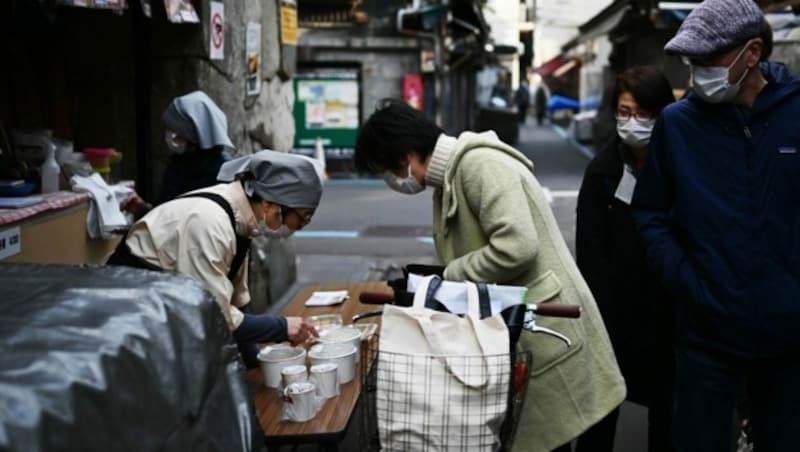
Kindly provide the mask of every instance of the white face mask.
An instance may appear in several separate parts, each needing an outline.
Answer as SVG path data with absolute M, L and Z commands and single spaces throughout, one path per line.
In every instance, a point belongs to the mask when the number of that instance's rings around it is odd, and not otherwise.
M 749 46 L 752 41 L 748 41 L 731 64 L 727 67 L 721 66 L 714 66 L 708 67 L 692 65 L 690 67 L 692 87 L 697 94 L 707 102 L 716 104 L 732 102 L 738 94 L 742 83 L 751 68 L 747 68 L 738 81 L 732 85 L 729 81 L 731 68 L 737 63 Z
M 649 143 L 653 128 L 655 124 L 655 120 L 640 121 L 631 116 L 629 119 L 617 119 L 617 131 L 619 136 L 625 144 L 634 147 L 644 147 Z
M 165 141 L 169 149 L 175 153 L 180 154 L 186 151 L 187 147 L 187 141 L 175 132 L 170 130 L 165 130 Z
M 282 214 L 279 208 L 278 214 L 280 225 L 277 229 L 273 229 L 268 226 L 266 216 L 260 221 L 256 227 L 251 233 L 251 237 L 255 237 L 264 236 L 268 238 L 287 238 L 295 232 L 285 224 L 284 225 Z
M 400 193 L 412 195 L 417 194 L 425 190 L 425 187 L 418 182 L 411 172 L 411 168 L 409 165 L 408 172 L 409 176 L 405 178 L 399 177 L 389 170 L 384 173 L 384 179 L 386 183 L 391 189 Z

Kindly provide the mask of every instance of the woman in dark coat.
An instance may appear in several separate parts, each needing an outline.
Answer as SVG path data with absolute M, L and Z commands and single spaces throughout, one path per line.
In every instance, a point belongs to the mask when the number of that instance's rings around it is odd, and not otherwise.
M 630 203 L 638 174 L 644 162 L 650 134 L 656 118 L 663 108 L 675 100 L 669 83 L 660 71 L 653 67 L 635 67 L 625 71 L 618 77 L 613 98 L 616 105 L 617 133 L 611 143 L 596 156 L 587 168 L 578 197 L 576 247 L 577 263 L 591 290 L 601 311 L 628 389 L 627 400 L 649 407 L 649 452 L 671 450 L 670 429 L 673 368 L 672 347 L 672 316 L 669 296 L 646 266 L 645 249 L 635 228 Z M 612 451 L 618 409 L 579 438 L 577 450 Z

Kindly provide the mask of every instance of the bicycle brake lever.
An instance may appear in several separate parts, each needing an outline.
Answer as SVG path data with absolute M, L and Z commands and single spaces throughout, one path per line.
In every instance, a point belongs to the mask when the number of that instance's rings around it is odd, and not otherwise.
M 567 347 L 571 347 L 571 340 L 564 335 L 548 328 L 542 327 L 535 324 L 535 323 L 525 325 L 524 329 L 525 329 L 534 333 L 540 333 L 549 335 L 561 340 L 564 341 Z
M 566 343 L 567 347 L 571 347 L 571 340 L 566 336 L 558 332 L 548 328 L 537 325 L 535 321 L 536 320 L 536 316 L 534 312 L 530 310 L 526 312 L 525 320 L 522 328 L 533 333 L 539 333 L 546 334 L 561 340 Z

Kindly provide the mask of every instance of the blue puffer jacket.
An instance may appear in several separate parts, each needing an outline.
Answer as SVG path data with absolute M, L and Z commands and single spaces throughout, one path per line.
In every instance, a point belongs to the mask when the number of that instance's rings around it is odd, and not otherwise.
M 730 104 L 714 105 L 705 102 L 693 93 L 664 110 L 654 129 L 646 166 L 638 182 L 633 202 L 635 218 L 648 250 L 648 260 L 667 287 L 675 293 L 678 318 L 677 341 L 746 357 L 771 357 L 800 352 L 800 83 L 781 63 L 762 63 L 760 68 L 768 83 L 749 111 Z

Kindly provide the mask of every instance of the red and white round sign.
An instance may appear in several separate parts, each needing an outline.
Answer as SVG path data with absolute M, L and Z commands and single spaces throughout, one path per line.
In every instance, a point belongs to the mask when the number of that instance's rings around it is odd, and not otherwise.
M 211 25 L 211 38 L 212 44 L 215 49 L 219 49 L 223 46 L 224 32 L 223 19 L 220 13 L 216 13 L 212 16 Z

